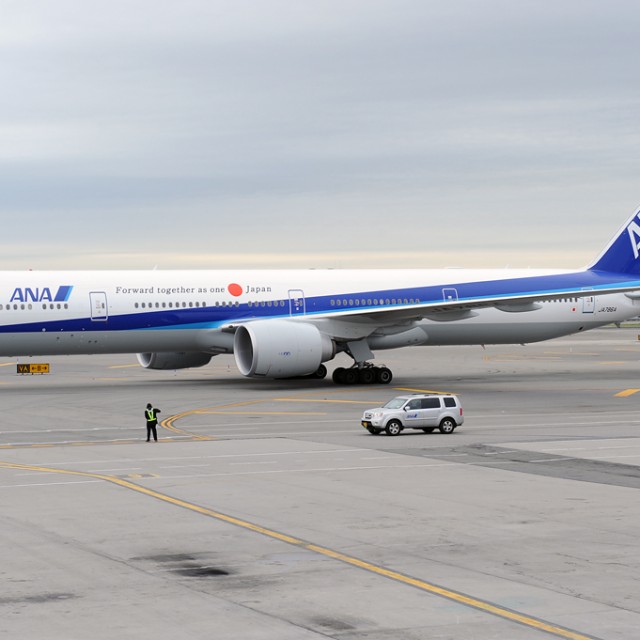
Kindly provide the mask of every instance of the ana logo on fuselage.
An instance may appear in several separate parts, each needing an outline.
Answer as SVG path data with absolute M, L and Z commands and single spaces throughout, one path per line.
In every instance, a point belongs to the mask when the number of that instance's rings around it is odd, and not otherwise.
M 19 287 L 15 288 L 9 302 L 63 302 L 67 301 L 73 288 L 72 286 L 59 286 L 54 296 L 49 287 Z

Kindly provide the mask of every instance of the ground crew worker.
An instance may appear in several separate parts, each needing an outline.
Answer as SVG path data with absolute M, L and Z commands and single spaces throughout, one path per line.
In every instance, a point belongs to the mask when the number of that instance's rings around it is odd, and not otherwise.
M 146 441 L 149 442 L 151 434 L 153 434 L 154 441 L 158 442 L 157 441 L 157 432 L 156 428 L 157 424 L 157 414 L 161 412 L 161 410 L 153 407 L 151 403 L 148 403 L 145 412 L 146 423 L 147 429 L 147 437 Z

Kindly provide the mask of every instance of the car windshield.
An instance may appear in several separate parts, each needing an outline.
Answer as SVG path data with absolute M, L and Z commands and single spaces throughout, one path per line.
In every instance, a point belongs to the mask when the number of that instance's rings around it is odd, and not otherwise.
M 384 408 L 394 409 L 398 409 L 402 407 L 406 401 L 406 398 L 395 398 L 387 402 L 384 406 Z

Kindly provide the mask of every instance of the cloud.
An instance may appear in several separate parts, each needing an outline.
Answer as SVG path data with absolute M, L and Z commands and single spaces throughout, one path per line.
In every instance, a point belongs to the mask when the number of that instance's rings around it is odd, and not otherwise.
M 599 3 L 570 1 L 560 4 L 489 2 L 424 3 L 417 0 L 298 3 L 293 1 L 237 2 L 219 1 L 55 2 L 27 0 L 7 5 L 0 30 L 2 101 L 0 108 L 0 216 L 12 224 L 2 243 L 4 257 L 34 253 L 40 265 L 64 263 L 75 269 L 104 256 L 103 266 L 145 264 L 150 253 L 196 266 L 209 254 L 262 255 L 267 263 L 291 264 L 290 256 L 318 256 L 318 264 L 340 255 L 340 263 L 386 262 L 397 263 L 407 253 L 453 252 L 453 257 L 514 250 L 542 255 L 544 262 L 559 251 L 597 251 L 637 202 L 638 92 L 635 80 L 635 25 L 640 9 L 632 2 Z

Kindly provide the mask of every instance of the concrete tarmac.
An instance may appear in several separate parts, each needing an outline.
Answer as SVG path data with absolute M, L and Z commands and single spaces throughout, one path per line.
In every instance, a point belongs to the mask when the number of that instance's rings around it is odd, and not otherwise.
M 0 393 L 3 409 L 0 427 L 0 635 L 26 639 L 182 638 L 228 640 L 389 640 L 533 640 L 546 638 L 635 640 L 640 626 L 640 503 L 640 353 L 639 328 L 606 329 L 530 346 L 414 348 L 379 354 L 378 358 L 395 372 L 391 385 L 337 387 L 328 380 L 259 381 L 242 378 L 230 357 L 216 357 L 208 367 L 174 372 L 145 371 L 137 366 L 133 355 L 20 359 L 20 363 L 49 362 L 50 375 L 17 375 L 16 360 L 0 362 Z M 429 390 L 460 394 L 466 423 L 452 434 L 406 432 L 396 437 L 371 435 L 358 425 L 362 411 L 403 393 Z M 144 408 L 148 401 L 162 409 L 158 443 L 146 443 Z

